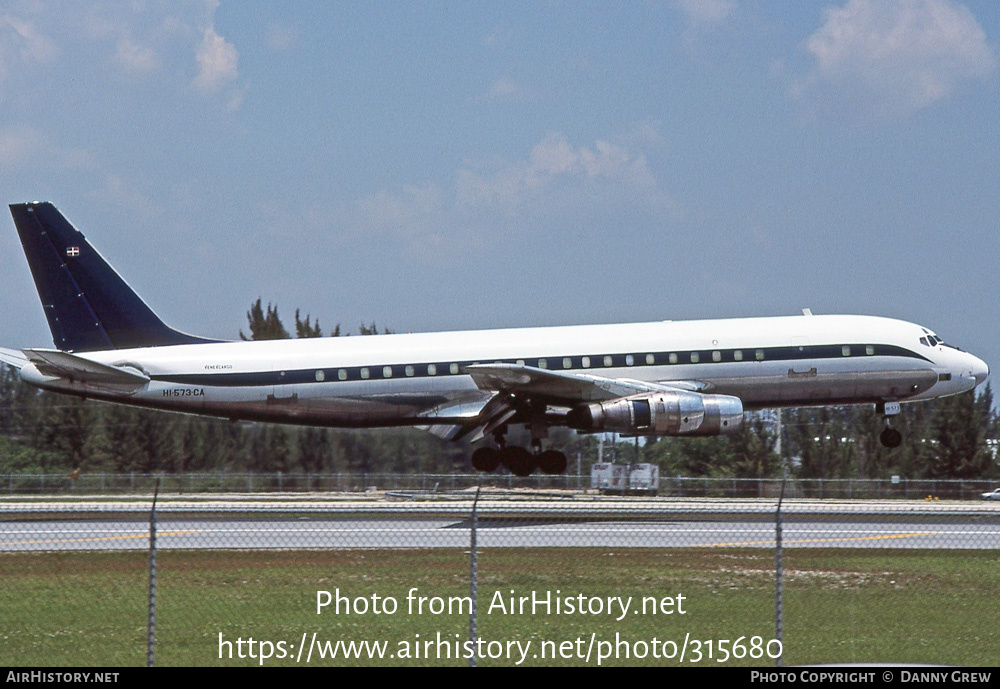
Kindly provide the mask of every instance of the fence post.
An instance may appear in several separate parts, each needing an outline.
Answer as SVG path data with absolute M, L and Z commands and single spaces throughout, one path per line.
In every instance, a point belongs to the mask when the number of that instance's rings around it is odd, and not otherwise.
M 477 580 L 478 576 L 477 565 L 477 509 L 481 486 L 477 486 L 477 490 L 472 507 L 470 537 L 470 596 L 471 602 L 469 639 L 472 646 L 472 653 L 469 660 L 469 667 L 476 667 L 476 653 L 477 629 L 476 625 L 477 607 Z
M 150 517 L 149 593 L 147 648 L 147 667 L 154 667 L 155 639 L 156 584 L 156 504 L 161 479 L 157 478 L 154 490 L 154 495 Z
M 783 476 L 776 513 L 775 527 L 776 559 L 776 628 L 775 637 L 779 643 L 779 654 L 776 660 L 776 667 L 781 667 L 783 652 L 782 644 L 783 626 L 783 562 L 781 509 L 787 477 L 787 470 Z

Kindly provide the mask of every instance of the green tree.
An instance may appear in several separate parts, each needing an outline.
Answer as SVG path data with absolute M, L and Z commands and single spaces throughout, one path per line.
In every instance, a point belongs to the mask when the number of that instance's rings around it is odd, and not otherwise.
M 929 469 L 929 476 L 935 478 L 983 478 L 991 473 L 992 456 L 987 450 L 986 435 L 990 422 L 987 405 L 992 402 L 992 393 L 984 394 L 982 403 L 977 399 L 973 390 L 937 400 L 931 424 L 934 443 L 934 456 Z
M 300 317 L 300 310 L 296 308 L 295 315 L 295 329 L 297 338 L 315 338 L 322 337 L 321 329 L 317 318 L 314 323 L 310 324 L 310 317 L 308 313 L 303 321 Z M 333 336 L 339 335 L 339 323 L 332 335 Z
M 262 301 L 259 297 L 247 313 L 248 327 L 250 331 L 250 337 L 246 336 L 241 329 L 239 335 L 242 340 L 264 340 L 285 339 L 289 338 L 289 334 L 283 325 L 278 315 L 277 305 L 273 306 L 269 303 L 265 312 L 262 306 Z

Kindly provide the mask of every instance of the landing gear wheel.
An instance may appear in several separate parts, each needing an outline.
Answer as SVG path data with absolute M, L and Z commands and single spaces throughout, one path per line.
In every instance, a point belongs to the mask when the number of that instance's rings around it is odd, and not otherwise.
M 567 459 L 564 453 L 554 450 L 548 450 L 538 455 L 537 459 L 539 467 L 543 473 L 552 475 L 565 473 L 567 465 Z
M 471 459 L 471 464 L 475 470 L 485 472 L 492 472 L 496 470 L 500 463 L 499 451 L 491 447 L 482 447 L 475 450 L 472 454 Z
M 887 427 L 880 435 L 880 441 L 882 445 L 888 448 L 896 448 L 902 443 L 902 436 L 901 432 L 893 428 Z
M 505 448 L 499 452 L 499 459 L 503 466 L 516 476 L 525 477 L 530 475 L 538 467 L 534 456 L 525 449 L 521 447 L 514 446 Z

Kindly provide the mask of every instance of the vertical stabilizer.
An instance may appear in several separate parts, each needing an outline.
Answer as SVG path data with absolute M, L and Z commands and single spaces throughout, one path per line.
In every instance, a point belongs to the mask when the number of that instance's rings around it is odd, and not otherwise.
M 164 324 L 104 259 L 52 204 L 48 203 L 11 204 L 10 209 L 56 346 L 59 350 L 81 352 L 151 346 L 204 343 L 213 341 L 181 333 Z

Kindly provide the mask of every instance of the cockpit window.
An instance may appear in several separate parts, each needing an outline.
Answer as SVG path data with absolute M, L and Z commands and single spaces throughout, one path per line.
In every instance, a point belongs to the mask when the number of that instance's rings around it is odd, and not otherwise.
M 925 337 L 920 337 L 920 338 L 919 342 L 925 346 L 930 346 L 927 338 Z

